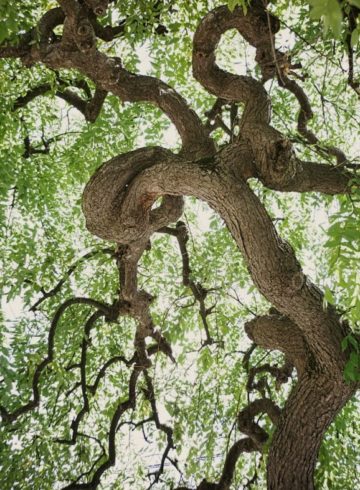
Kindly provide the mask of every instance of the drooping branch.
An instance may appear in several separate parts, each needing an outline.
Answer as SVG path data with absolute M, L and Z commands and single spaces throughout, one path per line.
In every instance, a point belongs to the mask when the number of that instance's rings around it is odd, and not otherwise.
M 146 337 L 151 337 L 156 341 L 155 350 L 160 351 L 168 355 L 171 360 L 174 361 L 170 345 L 158 329 L 156 329 L 151 316 L 149 308 L 153 298 L 150 294 L 143 290 L 138 290 L 137 277 L 137 270 L 138 262 L 146 248 L 148 240 L 146 237 L 141 241 L 136 242 L 133 246 L 129 245 L 120 245 L 117 254 L 117 260 L 120 277 L 120 297 L 127 305 L 127 314 L 137 321 L 137 325 L 134 342 L 136 353 L 136 364 L 146 368 L 150 366 L 149 351 L 146 346 L 145 341 Z
M 118 425 L 121 418 L 124 413 L 129 410 L 134 410 L 136 405 L 136 387 L 137 381 L 143 369 L 141 366 L 135 366 L 130 376 L 128 392 L 128 398 L 124 401 L 119 403 L 116 408 L 112 417 L 108 435 L 108 456 L 104 462 L 97 468 L 89 482 L 83 483 L 74 482 L 62 488 L 62 490 L 78 490 L 82 489 L 93 490 L 99 485 L 102 475 L 116 463 L 116 446 L 115 439 Z
M 70 277 L 74 273 L 78 266 L 101 253 L 105 254 L 114 255 L 114 250 L 111 248 L 105 248 L 98 250 L 93 250 L 84 255 L 78 259 L 75 263 L 71 265 L 60 280 L 54 287 L 47 291 L 41 288 L 42 296 L 30 307 L 30 311 L 34 312 L 38 309 L 41 304 L 49 298 L 55 296 L 61 289 L 64 284 Z
M 319 139 L 307 126 L 308 122 L 313 118 L 313 112 L 308 97 L 298 82 L 288 77 L 283 70 L 281 70 L 278 77 L 279 85 L 293 93 L 298 101 L 300 106 L 300 108 L 297 127 L 299 132 L 309 144 L 313 145 L 321 152 L 329 155 L 335 157 L 338 165 L 346 163 L 347 159 L 343 151 L 335 147 L 322 145 Z
M 160 467 L 159 468 L 154 475 L 154 479 L 149 488 L 150 489 L 154 484 L 158 482 L 164 470 L 165 461 L 168 457 L 170 450 L 174 448 L 173 433 L 173 429 L 169 426 L 165 424 L 160 422 L 159 414 L 157 409 L 155 393 L 153 381 L 146 369 L 144 375 L 146 383 L 146 387 L 145 396 L 151 405 L 153 421 L 154 421 L 157 428 L 166 435 L 167 443 L 161 459 Z
M 80 375 L 81 379 L 80 383 L 83 400 L 83 406 L 77 414 L 75 418 L 71 423 L 72 435 L 71 439 L 56 439 L 56 442 L 64 444 L 73 445 L 76 443 L 80 424 L 85 415 L 90 410 L 89 400 L 87 392 L 88 390 L 86 374 L 87 360 L 87 349 L 90 342 L 90 336 L 91 330 L 95 325 L 98 319 L 104 316 L 104 312 L 98 310 L 90 316 L 85 325 L 81 347 L 81 356 L 79 365 L 80 369 Z
M 189 287 L 195 299 L 195 301 L 199 303 L 199 312 L 204 328 L 206 336 L 206 339 L 203 345 L 210 345 L 214 343 L 214 340 L 211 335 L 207 318 L 212 312 L 214 306 L 207 308 L 205 304 L 205 300 L 208 293 L 208 290 L 199 283 L 194 281 L 192 278 L 188 251 L 187 250 L 187 244 L 189 237 L 185 222 L 177 221 L 176 228 L 164 227 L 159 229 L 158 232 L 170 234 L 176 237 L 179 245 L 182 261 L 182 270 L 183 284 L 185 287 Z
M 27 159 L 31 157 L 31 155 L 42 154 L 48 154 L 50 150 L 49 146 L 49 142 L 47 140 L 43 139 L 43 148 L 39 148 L 32 146 L 29 135 L 26 135 L 24 139 L 24 148 L 23 159 Z
M 117 363 L 122 362 L 128 367 L 136 362 L 136 358 L 135 354 L 129 361 L 124 356 L 118 355 L 110 358 L 104 364 L 99 370 L 96 376 L 95 382 L 91 385 L 87 385 L 87 390 L 93 395 L 95 395 L 101 380 L 105 377 L 107 369 L 113 365 Z M 64 396 L 68 397 L 77 389 L 81 386 L 81 382 L 76 382 L 71 389 L 66 392 Z M 64 369 L 69 370 L 75 368 L 80 368 L 80 363 L 70 365 Z
M 38 363 L 33 376 L 32 383 L 33 399 L 11 412 L 8 411 L 4 406 L 0 405 L 0 414 L 5 422 L 12 422 L 22 415 L 34 409 L 39 405 L 40 401 L 39 381 L 43 372 L 52 361 L 54 356 L 54 346 L 56 330 L 60 319 L 66 310 L 71 306 L 77 304 L 81 305 L 82 304 L 97 308 L 103 315 L 111 317 L 113 313 L 113 308 L 109 305 L 97 301 L 89 298 L 75 297 L 77 298 L 71 298 L 64 302 L 57 310 L 52 320 L 48 336 L 47 355 L 39 365 Z
M 105 377 L 106 372 L 108 368 L 116 363 L 123 362 L 126 366 L 130 366 L 134 361 L 135 360 L 127 360 L 124 356 L 118 355 L 119 356 L 114 356 L 106 361 L 99 371 L 98 372 L 95 380 L 93 384 L 87 386 L 87 390 L 92 393 L 93 396 L 96 392 L 101 380 Z
M 100 112 L 107 94 L 107 92 L 100 89 L 96 89 L 93 97 L 90 96 L 90 100 L 84 100 L 79 95 L 72 91 L 64 88 L 69 85 L 86 90 L 88 95 L 89 90 L 88 85 L 81 80 L 69 82 L 64 82 L 63 80 L 59 80 L 60 88 L 54 92 L 56 96 L 62 99 L 82 113 L 86 120 L 90 122 L 95 122 Z M 53 88 L 50 83 L 45 83 L 27 91 L 25 95 L 20 97 L 15 101 L 14 110 L 17 110 L 26 106 L 30 102 L 39 96 L 40 96 L 52 93 Z
M 268 433 L 255 421 L 255 417 L 260 414 L 267 414 L 275 426 L 277 425 L 281 412 L 278 406 L 269 399 L 263 398 L 252 402 L 239 413 L 237 419 L 239 430 L 248 437 L 240 439 L 233 444 L 226 456 L 223 467 L 221 476 L 218 483 L 214 483 L 210 482 L 205 479 L 198 485 L 196 490 L 229 490 L 231 486 L 233 479 L 237 462 L 241 455 L 246 452 L 252 452 L 261 451 L 264 444 L 268 439 Z M 186 487 L 177 487 L 176 490 L 190 490 Z
M 360 15 L 360 9 L 352 5 L 348 5 L 349 10 L 347 14 L 346 9 L 343 9 L 343 12 L 347 18 L 349 31 L 346 37 L 346 42 L 348 58 L 348 77 L 347 82 L 349 86 L 353 89 L 360 99 L 360 82 L 354 80 L 354 51 L 352 43 L 352 35 L 357 28 L 357 19 Z
M 89 470 L 85 471 L 79 475 L 78 476 L 74 483 L 78 482 L 92 473 L 94 469 L 103 458 L 106 457 L 106 452 L 105 448 L 99 439 L 93 436 L 90 436 L 84 433 L 80 432 L 78 432 L 78 436 L 90 439 L 95 440 L 100 447 L 101 451 L 99 455 L 93 462 Z
M 22 36 L 18 41 L 18 45 L 13 45 L 5 43 L 0 45 L 0 58 L 19 58 L 23 59 L 29 52 L 29 43 L 32 39 L 31 33 L 26 33 L 28 34 Z

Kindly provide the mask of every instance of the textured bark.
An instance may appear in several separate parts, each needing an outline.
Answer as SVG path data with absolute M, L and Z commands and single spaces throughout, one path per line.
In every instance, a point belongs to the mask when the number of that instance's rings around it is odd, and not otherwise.
M 271 444 L 268 458 L 267 485 L 269 490 L 284 490 L 288 489 L 301 490 L 314 490 L 314 473 L 317 455 L 325 432 L 332 420 L 350 397 L 354 390 L 340 381 L 335 381 L 328 376 L 308 373 L 301 378 L 288 400 Z
M 344 364 L 344 357 L 341 351 L 340 344 L 346 329 L 340 325 L 338 316 L 333 308 L 323 309 L 323 295 L 305 276 L 290 246 L 278 236 L 271 220 L 261 203 L 241 177 L 241 167 L 228 159 L 228 154 L 221 155 L 210 165 L 197 164 L 184 160 L 168 151 L 158 148 L 146 148 L 112 160 L 103 166 L 91 180 L 84 193 L 83 208 L 89 229 L 103 238 L 124 242 L 141 238 L 151 226 L 151 205 L 160 195 L 193 195 L 206 201 L 222 216 L 244 256 L 254 281 L 264 295 L 283 314 L 289 317 L 302 331 L 312 350 L 325 369 L 336 369 L 340 377 Z M 135 160 L 144 167 L 149 166 L 132 181 L 128 183 L 127 164 Z M 154 160 L 160 163 L 150 166 Z M 125 197 L 120 198 L 126 189 Z M 239 153 L 236 160 L 241 161 Z
M 299 375 L 303 374 L 307 362 L 311 355 L 300 329 L 286 317 L 272 314 L 266 316 L 258 317 L 251 321 L 245 324 L 245 330 L 249 338 L 258 345 L 266 349 L 277 350 L 283 352 L 296 368 Z
M 290 246 L 278 236 L 271 220 L 260 202 L 241 177 L 241 169 L 246 167 L 246 151 L 243 165 L 237 163 L 242 160 L 238 153 L 236 162 L 229 160 L 227 153 L 218 156 L 209 164 L 189 162 L 160 148 L 148 148 L 132 152 L 128 157 L 137 161 L 159 162 L 151 166 L 145 165 L 145 169 L 131 181 L 126 183 L 126 194 L 119 183 L 125 174 L 123 169 L 127 158 L 114 159 L 103 166 L 90 182 L 84 193 L 83 209 L 91 231 L 109 239 L 122 242 L 134 239 L 134 229 L 141 220 L 141 226 L 136 233 L 144 233 L 151 225 L 149 198 L 153 201 L 160 195 L 193 195 L 204 200 L 222 216 L 244 256 L 253 280 L 263 294 L 288 320 L 277 318 L 269 333 L 259 345 L 283 350 L 295 364 L 299 373 L 310 372 L 307 382 L 300 380 L 297 390 L 285 407 L 283 415 L 280 420 L 276 438 L 272 444 L 275 448 L 269 461 L 269 488 L 286 489 L 289 482 L 296 488 L 303 488 L 306 473 L 308 489 L 313 477 L 317 452 L 323 435 L 330 422 L 354 390 L 343 382 L 343 371 L 346 358 L 339 345 L 346 334 L 346 327 L 340 323 L 339 316 L 333 308 L 323 309 L 323 294 L 306 278 Z M 313 408 L 318 397 L 317 406 L 327 412 L 321 418 L 314 412 L 314 421 L 309 419 L 309 402 Z M 303 432 L 304 440 L 299 438 L 299 420 L 308 427 L 309 432 Z M 296 459 L 296 476 L 286 462 L 290 456 Z M 271 341 L 271 335 L 273 331 L 278 333 L 278 338 Z M 304 397 L 301 405 L 295 396 Z M 275 450 L 279 446 L 284 446 L 284 452 Z
M 297 369 L 298 381 L 282 412 L 269 400 L 263 398 L 252 402 L 238 414 L 239 429 L 248 436 L 234 444 L 227 455 L 219 483 L 200 482 L 198 490 L 226 490 L 230 487 L 237 459 L 243 453 L 262 449 L 268 433 L 253 419 L 258 413 L 267 413 L 277 427 L 270 448 L 268 463 L 268 488 L 272 490 L 311 490 L 317 454 L 325 431 L 338 412 L 354 392 L 355 386 L 346 384 L 342 378 L 347 355 L 341 350 L 341 342 L 348 330 L 334 307 L 323 305 L 323 294 L 305 275 L 290 245 L 279 236 L 264 206 L 247 184 L 248 178 L 256 178 L 270 188 L 280 191 L 316 191 L 332 194 L 347 192 L 352 175 L 344 169 L 344 156 L 335 149 L 328 149 L 328 154 L 335 156 L 342 165 L 337 167 L 301 161 L 296 157 L 290 141 L 271 125 L 271 101 L 262 83 L 250 77 L 235 75 L 220 69 L 216 64 L 215 49 L 223 33 L 234 27 L 256 50 L 256 56 L 264 81 L 277 76 L 280 84 L 296 95 L 301 108 L 298 123 L 299 132 L 315 146 L 319 141 L 305 126 L 311 115 L 311 107 L 302 89 L 287 78 L 282 66 L 285 56 L 274 48 L 275 35 L 279 28 L 279 20 L 268 12 L 260 0 L 253 0 L 246 16 L 239 7 L 232 12 L 225 6 L 215 9 L 203 18 L 194 36 L 193 69 L 195 78 L 218 99 L 209 114 L 216 118 L 224 102 L 243 104 L 244 108 L 239 124 L 240 134 L 219 152 L 210 136 L 211 127 L 204 125 L 180 94 L 159 79 L 127 72 L 119 58 L 111 58 L 96 49 L 97 38 L 108 39 L 123 31 L 121 26 L 110 31 L 98 25 L 95 16 L 104 14 L 108 1 L 90 0 L 80 3 L 75 0 L 59 0 L 60 7 L 46 13 L 39 24 L 40 43 L 33 43 L 34 33 L 29 33 L 21 38 L 18 47 L 0 46 L 0 57 L 20 57 L 25 65 L 41 62 L 53 69 L 75 69 L 93 81 L 97 88 L 93 100 L 87 103 L 67 92 L 62 92 L 62 97 L 83 112 L 89 121 L 96 120 L 107 92 L 112 92 L 123 101 L 151 103 L 160 108 L 176 126 L 182 141 L 182 149 L 178 155 L 159 147 L 139 149 L 116 157 L 101 165 L 84 190 L 82 206 L 89 232 L 117 243 L 117 263 L 120 274 L 120 295 L 117 314 L 126 314 L 136 319 L 134 370 L 130 379 L 128 400 L 118 405 L 112 420 L 109 435 L 109 458 L 94 471 L 92 482 L 84 484 L 70 484 L 67 488 L 96 488 L 103 472 L 115 463 L 115 434 L 121 415 L 136 404 L 136 380 L 143 370 L 148 383 L 148 395 L 157 427 L 168 435 L 168 451 L 172 444 L 172 433 L 158 420 L 152 384 L 146 370 L 151 364 L 149 357 L 157 348 L 173 360 L 170 344 L 153 325 L 149 307 L 153 297 L 137 287 L 137 265 L 153 233 L 180 218 L 183 208 L 182 196 L 191 195 L 208 203 L 224 220 L 245 260 L 254 284 L 278 312 L 251 320 L 245 327 L 251 339 L 264 348 L 280 350 Z M 38 379 L 42 371 L 53 358 L 51 338 L 48 356 L 40 366 L 33 388 L 33 400 L 12 415 L 1 406 L 2 417 L 11 420 L 39 404 Z M 64 24 L 62 39 L 58 40 L 53 31 L 58 24 Z M 157 346 L 146 348 L 146 337 L 153 338 Z M 157 209 L 151 207 L 160 196 L 163 202 Z

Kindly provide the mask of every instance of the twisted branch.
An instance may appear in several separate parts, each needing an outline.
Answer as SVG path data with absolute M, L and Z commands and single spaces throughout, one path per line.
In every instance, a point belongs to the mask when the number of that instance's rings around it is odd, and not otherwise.
M 33 377 L 32 383 L 33 399 L 10 413 L 4 406 L 0 405 L 0 413 L 4 421 L 8 423 L 15 421 L 19 417 L 24 414 L 35 409 L 39 405 L 40 401 L 39 381 L 43 372 L 52 361 L 54 356 L 54 343 L 56 330 L 60 319 L 66 310 L 71 306 L 77 304 L 82 304 L 97 308 L 102 315 L 107 316 L 112 316 L 113 310 L 111 306 L 105 304 L 89 298 L 75 297 L 77 298 L 71 298 L 64 302 L 57 310 L 54 316 L 49 330 L 47 346 L 47 355 L 40 364 L 37 365 Z

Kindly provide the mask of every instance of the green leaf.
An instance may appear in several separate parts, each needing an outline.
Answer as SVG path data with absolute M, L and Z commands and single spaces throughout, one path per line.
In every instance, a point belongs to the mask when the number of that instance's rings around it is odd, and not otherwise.
M 331 304 L 335 304 L 335 299 L 331 290 L 327 287 L 325 287 L 324 293 L 324 297 L 327 302 Z
M 236 6 L 239 4 L 239 0 L 228 0 L 228 7 L 231 12 L 233 12 Z
M 348 0 L 349 3 L 360 9 L 360 0 Z
M 236 7 L 237 6 L 241 6 L 245 14 L 246 15 L 248 7 L 247 4 L 247 0 L 228 0 L 228 7 L 231 12 L 233 12 Z
M 328 11 L 327 16 L 329 20 L 329 24 L 336 38 L 340 38 L 341 34 L 342 22 L 343 17 L 340 5 L 337 0 L 328 0 Z
M 351 47 L 354 48 L 357 44 L 359 40 L 360 31 L 359 27 L 355 29 L 354 29 L 351 35 Z
M 310 18 L 315 20 L 322 19 L 323 21 L 325 33 L 330 29 L 331 29 L 333 33 L 336 38 L 340 38 L 341 34 L 342 24 L 342 20 L 343 18 L 341 8 L 337 0 L 309 0 L 310 5 L 312 5 L 312 9 L 310 13 Z

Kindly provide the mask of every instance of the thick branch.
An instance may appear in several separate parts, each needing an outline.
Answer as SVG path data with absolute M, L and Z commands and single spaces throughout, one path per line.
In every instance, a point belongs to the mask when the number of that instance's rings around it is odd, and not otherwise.
M 304 374 L 291 394 L 283 410 L 283 414 L 273 437 L 270 449 L 267 470 L 267 484 L 269 490 L 285 489 L 304 490 L 314 490 L 314 483 L 313 479 L 317 455 L 326 430 L 333 419 L 349 398 L 354 388 L 330 378 L 313 372 Z
M 268 183 L 266 176 L 260 179 L 266 186 L 272 189 L 284 192 L 319 192 L 330 195 L 346 193 L 350 192 L 350 181 L 355 178 L 355 174 L 347 170 L 346 168 L 312 162 L 297 160 L 297 170 L 293 178 L 289 179 L 287 183 L 280 183 L 279 185 L 273 180 Z
M 182 195 L 193 195 L 208 202 L 224 219 L 244 256 L 255 284 L 270 302 L 283 314 L 289 317 L 301 330 L 317 360 L 333 373 L 337 372 L 341 379 L 345 358 L 340 346 L 342 338 L 346 335 L 346 327 L 340 324 L 338 315 L 332 307 L 323 308 L 323 294 L 305 276 L 290 246 L 278 236 L 271 219 L 258 199 L 241 178 L 241 162 L 246 166 L 247 153 L 243 152 L 244 162 L 238 149 L 236 157 L 226 151 L 210 162 L 199 161 L 197 165 L 183 160 L 168 151 L 157 148 L 149 148 L 135 151 L 112 160 L 100 168 L 85 189 L 83 207 L 89 229 L 100 236 L 117 241 L 137 240 L 149 226 L 149 196 L 153 203 L 158 196 L 165 194 Z M 126 171 L 130 161 L 144 169 L 132 182 Z M 159 163 L 150 166 L 155 160 Z
M 274 350 L 279 350 L 284 353 L 289 360 L 294 364 L 299 374 L 303 372 L 307 363 L 311 361 L 311 354 L 307 347 L 303 336 L 299 328 L 287 317 L 280 315 L 273 314 L 255 318 L 245 324 L 245 330 L 249 338 L 262 348 Z
M 184 151 L 201 156 L 212 154 L 214 150 L 214 144 L 208 135 L 207 131 L 196 114 L 188 106 L 185 100 L 172 88 L 163 82 L 153 77 L 138 75 L 129 72 L 122 67 L 118 58 L 111 58 L 89 46 L 85 49 L 80 46 L 78 52 L 66 43 L 64 39 L 71 41 L 76 23 L 71 26 L 69 35 L 65 32 L 61 43 L 53 44 L 45 54 L 33 47 L 31 52 L 32 62 L 42 61 L 49 67 L 54 69 L 67 68 L 76 69 L 93 80 L 96 85 L 104 91 L 111 92 L 120 97 L 121 101 L 139 102 L 143 101 L 152 103 L 158 107 L 167 115 L 177 128 L 182 139 Z
M 253 124 L 262 123 L 268 124 L 270 120 L 270 100 L 261 83 L 250 77 L 231 74 L 219 68 L 215 62 L 215 49 L 223 33 L 230 29 L 237 29 L 243 37 L 256 47 L 268 42 L 268 26 L 266 22 L 262 26 L 258 9 L 254 5 L 245 16 L 241 8 L 236 8 L 232 13 L 225 5 L 212 11 L 203 18 L 194 36 L 193 49 L 193 73 L 196 79 L 210 92 L 222 99 L 232 102 L 240 102 L 245 103 L 245 109 L 243 115 L 243 123 Z

